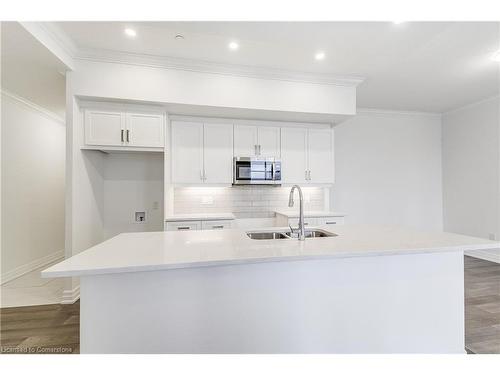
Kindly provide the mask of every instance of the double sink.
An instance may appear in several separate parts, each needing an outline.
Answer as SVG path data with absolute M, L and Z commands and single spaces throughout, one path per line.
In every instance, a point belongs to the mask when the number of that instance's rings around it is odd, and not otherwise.
M 251 239 L 258 240 L 268 240 L 291 239 L 298 239 L 298 232 L 293 231 L 251 231 L 247 232 L 247 236 Z M 318 229 L 305 229 L 305 238 L 311 238 L 334 237 L 338 235 L 324 230 Z

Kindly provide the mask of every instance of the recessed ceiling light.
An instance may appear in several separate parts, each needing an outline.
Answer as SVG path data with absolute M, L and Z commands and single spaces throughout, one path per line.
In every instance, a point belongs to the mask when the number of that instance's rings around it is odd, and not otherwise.
M 239 44 L 237 42 L 233 41 L 228 44 L 228 48 L 232 50 L 236 50 L 239 49 Z
M 323 60 L 325 57 L 326 56 L 324 52 L 317 52 L 314 57 L 315 57 L 316 60 Z
M 131 28 L 125 28 L 124 32 L 127 36 L 132 38 L 136 37 L 137 34 L 135 30 Z
M 393 21 L 393 24 L 398 25 L 403 23 L 406 21 L 396 20 L 398 21 Z
M 496 52 L 491 56 L 491 58 L 492 60 L 498 62 L 500 62 L 500 50 Z
M 177 34 L 176 36 L 175 34 L 175 39 L 178 40 L 183 40 L 184 38 L 185 37 L 181 34 Z

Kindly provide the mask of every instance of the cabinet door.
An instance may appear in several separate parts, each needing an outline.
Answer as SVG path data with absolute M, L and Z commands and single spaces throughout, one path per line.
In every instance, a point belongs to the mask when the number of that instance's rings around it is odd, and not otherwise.
M 185 222 L 167 222 L 167 226 L 166 227 L 167 231 L 174 231 L 197 230 L 201 230 L 201 221 L 187 221 Z
M 318 223 L 317 218 L 304 217 L 304 225 L 307 226 L 313 226 L 318 225 Z M 288 225 L 293 227 L 294 228 L 298 227 L 299 218 L 290 218 L 288 221 Z
M 127 120 L 126 137 L 127 145 L 139 147 L 164 147 L 164 126 L 163 115 L 159 114 L 151 114 L 127 113 Z
M 273 157 L 280 158 L 280 127 L 258 127 L 258 156 Z
M 306 183 L 306 169 L 307 161 L 306 157 L 307 143 L 307 129 L 303 128 L 281 128 L 281 159 L 282 163 L 281 167 L 282 179 L 282 183 L 295 183 L 302 184 Z
M 233 143 L 233 126 L 226 124 L 204 124 L 204 183 L 211 183 L 232 184 L 232 165 Z
M 201 123 L 174 121 L 171 128 L 172 156 L 171 164 L 172 168 L 172 179 L 173 183 L 194 183 L 199 184 L 203 182 L 203 124 Z
M 249 157 L 256 156 L 256 148 L 258 143 L 257 134 L 257 126 L 235 125 L 234 128 L 234 156 L 239 157 Z
M 120 146 L 124 144 L 124 138 L 125 124 L 125 114 L 118 112 L 92 110 L 85 110 L 85 144 L 91 145 Z
M 225 229 L 227 229 L 232 227 L 232 221 L 230 220 L 211 220 L 209 221 L 202 221 L 202 230 Z
M 344 224 L 344 218 L 342 217 L 320 217 L 322 218 L 318 218 L 318 225 L 340 225 Z
M 309 182 L 314 183 L 334 183 L 334 171 L 333 148 L 333 133 L 332 129 L 308 129 L 308 160 Z

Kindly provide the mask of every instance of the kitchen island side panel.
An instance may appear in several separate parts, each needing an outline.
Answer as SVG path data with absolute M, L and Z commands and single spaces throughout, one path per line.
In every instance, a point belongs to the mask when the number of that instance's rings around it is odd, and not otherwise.
M 81 353 L 464 353 L 464 307 L 463 252 L 437 253 L 276 262 L 87 276 L 81 278 Z

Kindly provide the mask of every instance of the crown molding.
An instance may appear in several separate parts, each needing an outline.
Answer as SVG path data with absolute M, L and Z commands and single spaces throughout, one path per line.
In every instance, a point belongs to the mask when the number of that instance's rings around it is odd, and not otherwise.
M 392 110 L 388 109 L 366 108 L 357 108 L 356 114 L 375 114 L 398 115 L 403 115 L 420 116 L 441 117 L 441 113 L 434 112 L 430 112 L 405 110 Z
M 0 91 L 2 96 L 4 96 L 16 101 L 26 106 L 27 107 L 40 113 L 46 117 L 63 125 L 65 125 L 65 120 L 53 112 L 30 101 L 3 88 L 1 88 Z
M 364 81 L 364 77 L 309 73 L 271 68 L 254 67 L 245 65 L 227 64 L 198 60 L 145 54 L 140 54 L 118 51 L 98 49 L 80 48 L 75 56 L 75 59 L 91 61 L 135 65 L 159 68 L 182 70 L 214 74 L 228 75 L 254 78 L 280 80 L 320 84 L 324 84 L 340 86 L 355 87 Z
M 21 25 L 33 34 L 41 34 L 66 55 L 73 60 L 82 60 L 143 66 L 158 68 L 182 70 L 205 73 L 287 81 L 355 87 L 363 82 L 365 78 L 360 76 L 310 73 L 272 68 L 256 67 L 244 65 L 220 63 L 200 60 L 155 55 L 141 54 L 103 49 L 79 48 L 73 41 L 59 26 L 52 22 L 21 22 Z M 73 65 L 69 68 L 73 70 Z
M 473 107 L 490 101 L 499 99 L 500 98 L 500 94 L 496 94 L 496 95 L 488 97 L 485 98 L 471 103 L 469 103 L 460 107 L 455 108 L 447 111 L 443 113 L 443 115 L 447 115 L 452 114 L 456 112 L 470 108 L 474 108 Z
M 44 46 L 70 70 L 74 70 L 74 57 L 77 53 L 77 48 L 73 41 L 66 34 L 66 33 L 55 24 L 50 22 L 19 22 L 19 24 Z

